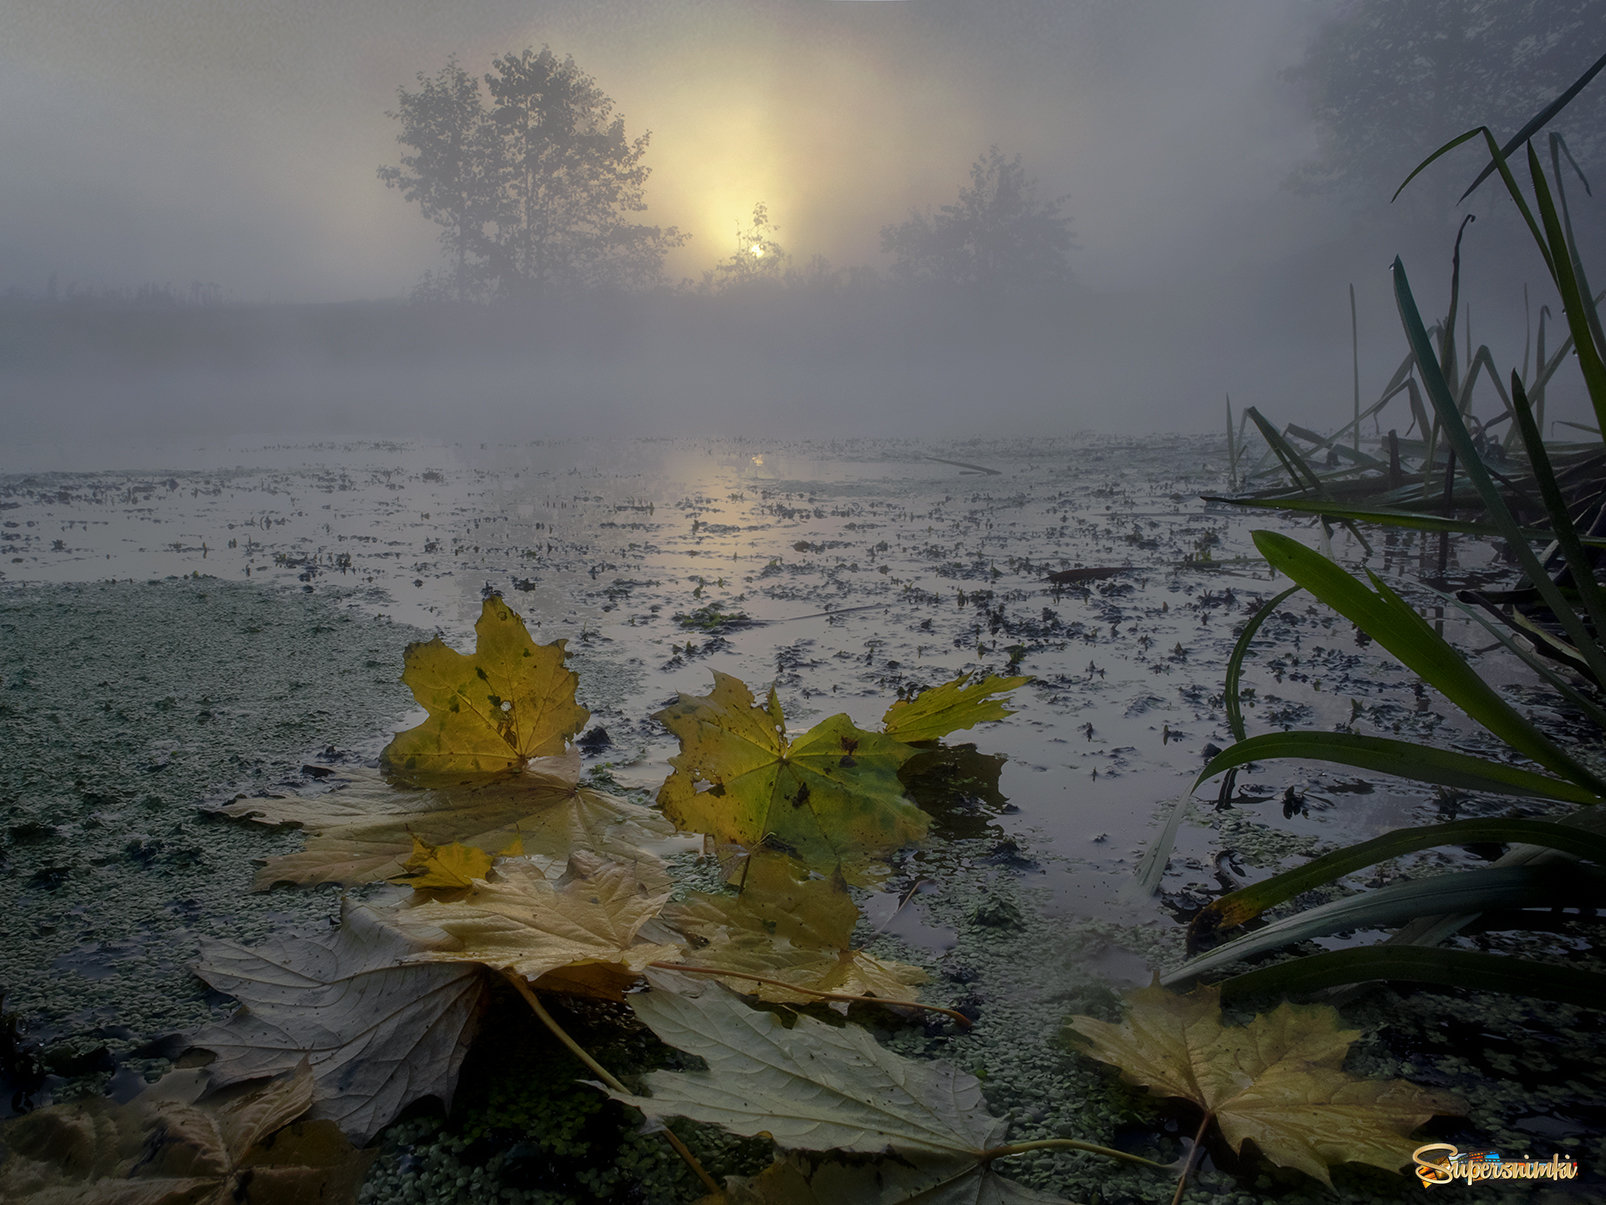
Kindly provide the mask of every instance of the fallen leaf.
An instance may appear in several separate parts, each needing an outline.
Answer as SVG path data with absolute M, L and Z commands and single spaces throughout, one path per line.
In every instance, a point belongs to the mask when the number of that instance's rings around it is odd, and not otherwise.
M 859 854 L 886 852 L 922 838 L 928 819 L 905 795 L 897 771 L 915 750 L 891 737 L 858 729 L 845 714 L 827 718 L 793 741 L 786 736 L 780 708 L 773 689 L 764 708 L 755 705 L 751 692 L 739 679 L 716 671 L 714 690 L 707 696 L 685 696 L 655 716 L 680 740 L 681 752 L 670 759 L 675 770 L 657 794 L 665 814 L 679 827 L 754 848 L 769 842 L 813 865 L 830 867 Z
M 20 1205 L 274 1205 L 316 1201 L 333 1205 L 354 1200 L 374 1154 L 356 1151 L 331 1122 L 290 1123 L 309 1109 L 314 1077 L 305 1063 L 287 1074 L 249 1090 L 200 1099 L 208 1080 L 203 1072 L 174 1071 L 123 1105 L 100 1097 L 38 1110 L 7 1123 L 1 1132 L 9 1155 L 0 1169 L 0 1199 Z
M 584 726 L 590 713 L 575 702 L 576 674 L 564 668 L 565 641 L 536 646 L 520 617 L 497 596 L 486 598 L 476 628 L 476 649 L 472 656 L 451 650 L 439 637 L 406 647 L 402 680 L 429 715 L 421 725 L 396 735 L 380 755 L 385 770 L 417 779 L 523 769 L 532 758 L 563 754 L 568 740 Z
M 368 907 L 347 907 L 338 929 L 312 937 L 275 939 L 253 948 L 205 938 L 196 975 L 244 1005 L 226 1022 L 198 1033 L 193 1044 L 218 1054 L 210 1069 L 220 1085 L 277 1074 L 308 1060 L 314 1078 L 312 1116 L 331 1120 L 364 1143 L 414 1100 L 433 1095 L 448 1106 L 480 1007 L 486 981 L 477 968 L 458 964 L 407 963 L 424 946 L 386 924 Z
M 1128 994 L 1128 1013 L 1118 1025 L 1078 1015 L 1066 1023 L 1085 1042 L 1088 1055 L 1119 1067 L 1124 1078 L 1158 1096 L 1186 1099 L 1211 1116 L 1229 1145 L 1239 1152 L 1250 1139 L 1271 1162 L 1298 1169 L 1330 1185 L 1328 1167 L 1347 1162 L 1362 1162 L 1393 1171 L 1408 1164 L 1413 1146 L 1407 1135 L 1435 1115 L 1460 1113 L 1464 1106 L 1453 1098 L 1406 1082 L 1356 1079 L 1339 1069 L 1360 1030 L 1341 1029 L 1339 1014 L 1330 1006 L 1286 1003 L 1240 1027 L 1222 1024 L 1218 990 L 1209 986 L 1181 996 L 1153 984 Z
M 658 914 L 672 892 L 668 874 L 656 860 L 615 863 L 589 854 L 575 853 L 564 876 L 550 882 L 535 865 L 515 860 L 497 862 L 493 881 L 476 881 L 465 894 L 448 901 L 427 901 L 396 909 L 388 918 L 402 932 L 432 943 L 432 948 L 409 955 L 413 962 L 468 962 L 522 975 L 543 990 L 563 990 L 617 999 L 651 962 L 677 960 L 682 952 L 678 945 L 639 940 L 638 931 Z
M 684 1117 L 746 1136 L 767 1136 L 783 1150 L 831 1152 L 826 1164 L 847 1165 L 853 1155 L 882 1156 L 868 1181 L 848 1180 L 853 1187 L 832 1201 L 1041 1201 L 1001 1179 L 992 1168 L 993 1151 L 1001 1145 L 1009 1123 L 987 1112 L 978 1080 L 943 1063 L 910 1060 L 883 1049 L 864 1029 L 851 1025 L 837 1028 L 801 1015 L 789 1029 L 775 1013 L 753 1009 L 722 987 L 655 972 L 648 976 L 654 990 L 630 997 L 636 1013 L 665 1043 L 706 1060 L 707 1071 L 649 1073 L 643 1078 L 652 1095 L 611 1094 L 653 1118 Z M 885 1174 L 903 1195 L 879 1197 L 863 1189 Z M 776 1197 L 782 1201 L 828 1199 L 817 1195 Z
M 843 994 L 907 1000 L 927 975 L 917 967 L 882 960 L 850 946 L 859 911 L 840 875 L 798 878 L 791 858 L 762 851 L 746 861 L 740 895 L 690 894 L 685 901 L 665 907 L 662 921 L 696 943 L 686 958 L 695 964 L 777 979 L 798 987 Z M 771 1002 L 805 1003 L 816 997 L 781 986 L 734 979 L 720 980 L 736 991 Z
M 310 833 L 304 851 L 267 860 L 255 879 L 258 890 L 280 882 L 302 884 L 335 883 L 347 886 L 388 879 L 405 879 L 416 841 L 438 848 L 456 843 L 484 850 L 505 850 L 517 841 L 525 854 L 546 856 L 562 863 L 578 848 L 629 858 L 643 849 L 664 849 L 675 834 L 672 826 L 657 812 L 578 785 L 579 757 L 575 752 L 534 763 L 523 772 L 421 789 L 394 785 L 375 771 L 341 770 L 350 780 L 344 787 L 317 795 L 242 799 L 215 809 L 223 814 L 273 825 L 301 825 Z
M 442 846 L 433 846 L 413 836 L 413 854 L 403 865 L 405 873 L 394 877 L 396 881 L 403 882 L 417 890 L 449 890 L 470 888 L 475 880 L 483 878 L 489 873 L 495 859 L 493 855 L 479 848 L 455 842 Z M 499 853 L 503 856 L 523 854 L 522 842 L 516 839 L 513 844 Z
M 957 730 L 970 728 L 979 723 L 997 721 L 1014 713 L 1005 707 L 1003 700 L 991 697 L 1011 691 L 1031 680 L 1028 676 L 1004 677 L 993 675 L 972 683 L 971 674 L 966 673 L 946 683 L 922 691 L 911 699 L 894 702 L 883 716 L 883 732 L 907 744 L 939 740 Z

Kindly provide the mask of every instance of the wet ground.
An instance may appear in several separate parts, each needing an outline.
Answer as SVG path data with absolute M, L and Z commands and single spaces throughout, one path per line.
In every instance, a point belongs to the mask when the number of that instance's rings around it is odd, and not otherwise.
M 1200 501 L 1224 486 L 1225 452 L 1217 440 L 1068 438 L 936 445 L 852 441 L 768 444 L 722 440 L 465 446 L 359 443 L 169 449 L 88 470 L 40 467 L 0 478 L 0 907 L 8 919 L 0 972 L 6 1006 L 65 1076 L 91 1064 L 136 1071 L 161 1033 L 189 1029 L 220 1007 L 183 970 L 202 932 L 249 939 L 270 926 L 314 924 L 334 910 L 329 893 L 245 894 L 251 863 L 298 839 L 203 817 L 197 806 L 301 778 L 306 763 L 369 758 L 415 715 L 398 677 L 403 645 L 436 632 L 466 648 L 485 593 L 501 592 L 540 640 L 567 639 L 592 724 L 586 759 L 626 788 L 656 789 L 675 745 L 649 717 L 679 692 L 706 693 L 715 669 L 776 689 L 795 729 L 842 710 L 869 727 L 893 698 L 968 671 L 1030 674 L 1012 718 L 974 733 L 980 752 L 1004 757 L 998 797 L 972 799 L 941 827 L 950 843 L 912 858 L 864 910 L 885 942 L 943 972 L 936 993 L 991 997 L 1002 1029 L 989 1054 L 995 1107 L 1022 1109 L 1024 1125 L 1056 1133 L 1032 1065 L 1054 1025 L 1098 981 L 1123 986 L 1180 957 L 1181 919 L 1218 891 L 1286 860 L 1436 813 L 1428 791 L 1299 765 L 1268 765 L 1238 780 L 1248 797 L 1218 813 L 1209 792 L 1188 811 L 1158 897 L 1132 891 L 1135 866 L 1214 745 L 1227 745 L 1221 686 L 1236 630 L 1277 589 L 1248 539 L 1252 527 L 1311 528 Z M 1343 622 L 1297 598 L 1266 626 L 1245 677 L 1249 729 L 1322 727 L 1476 743 L 1475 736 Z M 997 956 L 1035 934 L 1053 934 L 1053 956 L 1011 985 Z M 1414 575 L 1417 547 L 1378 548 L 1374 567 Z M 988 910 L 977 892 L 1006 896 L 1015 916 Z M 1051 576 L 1080 568 L 1112 571 L 1057 584 Z M 1486 672 L 1521 682 L 1493 657 Z

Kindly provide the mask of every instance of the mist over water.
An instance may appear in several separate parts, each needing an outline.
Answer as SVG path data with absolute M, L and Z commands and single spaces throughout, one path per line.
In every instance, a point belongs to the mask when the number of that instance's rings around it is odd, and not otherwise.
M 18 14 L 0 59 L 10 121 L 0 127 L 0 155 L 23 166 L 0 181 L 0 404 L 8 444 L 46 449 L 226 436 L 511 439 L 730 433 L 823 437 L 1221 430 L 1224 397 L 1315 428 L 1337 427 L 1352 406 L 1349 285 L 1356 287 L 1362 403 L 1376 395 L 1404 355 L 1388 266 L 1400 254 L 1426 314 L 1444 311 L 1458 220 L 1475 212 L 1462 244 L 1462 352 L 1487 341 L 1503 374 L 1528 359 L 1544 305 L 1554 349 L 1562 322 L 1539 260 L 1498 181 L 1456 204 L 1482 153 L 1463 147 L 1388 203 L 1408 168 L 1445 138 L 1483 119 L 1505 135 L 1587 64 L 1586 30 L 1601 4 L 1506 5 L 1468 16 L 1458 55 L 1430 56 L 1438 30 L 1417 8 L 1336 10 L 1251 0 L 1216 5 L 1024 3 L 994 14 L 950 2 L 737 5 L 717 20 L 697 5 L 604 4 L 472 5 L 446 20 L 420 4 L 343 6 L 339 16 L 286 4 L 273 22 L 158 4 L 139 19 L 68 3 Z M 495 57 L 546 45 L 593 78 L 632 138 L 649 133 L 639 222 L 690 236 L 667 251 L 649 288 L 520 290 L 480 245 L 472 304 L 421 303 L 453 289 L 451 240 L 374 170 L 404 160 L 396 111 L 454 56 L 477 88 Z M 1065 220 L 1064 278 L 1045 288 L 1031 273 L 1062 253 L 1025 221 L 994 215 L 1017 257 L 984 286 L 891 251 L 887 232 L 951 214 L 991 148 L 1020 162 L 1027 211 Z M 1598 84 L 1557 124 L 1586 173 L 1598 157 Z M 1602 248 L 1601 200 L 1573 187 L 1573 221 L 1587 260 Z M 776 254 L 762 264 L 744 257 L 754 203 L 766 205 Z M 1550 392 L 1552 418 L 1582 418 L 1577 389 L 1564 373 Z M 482 229 L 507 242 L 507 211 Z

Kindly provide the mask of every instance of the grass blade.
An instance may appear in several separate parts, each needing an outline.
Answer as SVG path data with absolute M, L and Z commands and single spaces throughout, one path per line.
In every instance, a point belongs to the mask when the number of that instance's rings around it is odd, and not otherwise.
M 1474 720 L 1524 756 L 1564 778 L 1587 789 L 1590 799 L 1606 794 L 1606 785 L 1519 714 L 1463 657 L 1393 591 L 1373 575 L 1375 593 L 1331 561 L 1278 532 L 1257 531 L 1252 534 L 1257 547 L 1270 563 L 1353 623 Z M 1495 765 L 1467 758 L 1478 765 Z M 1419 750 L 1425 759 L 1430 750 Z
M 1408 340 L 1417 357 L 1418 368 L 1441 423 L 1463 465 L 1463 469 L 1484 502 L 1487 512 L 1503 533 L 1524 572 L 1588 662 L 1597 681 L 1606 684 L 1606 656 L 1585 630 L 1580 618 L 1545 571 L 1484 466 L 1435 361 L 1400 258 L 1396 257 L 1393 265 L 1396 300 Z M 1606 407 L 1606 380 L 1599 400 Z
M 1350 895 L 1276 921 L 1186 962 L 1160 980 L 1167 986 L 1186 981 L 1249 956 L 1289 944 L 1346 931 L 1391 927 L 1420 917 L 1526 908 L 1594 908 L 1606 903 L 1606 875 L 1573 863 L 1544 866 L 1488 867 L 1404 881 Z
M 1602 56 L 1565 90 L 1537 113 L 1501 148 L 1501 156 L 1508 157 L 1550 121 L 1606 66 L 1606 54 Z M 1497 167 L 1492 163 L 1483 169 L 1458 200 L 1458 204 L 1466 199 Z M 1412 172 L 1412 177 L 1445 150 L 1446 146 Z M 1452 145 L 1457 144 L 1469 136 L 1465 135 Z
M 1285 600 L 1301 588 L 1296 585 L 1283 591 L 1261 606 L 1246 624 L 1238 637 L 1226 667 L 1224 694 L 1226 717 L 1230 732 L 1235 741 L 1244 741 L 1247 735 L 1241 709 L 1240 684 L 1242 665 L 1255 635 L 1263 623 Z
M 1202 769 L 1192 788 L 1195 792 L 1201 784 L 1217 774 L 1254 761 L 1293 758 L 1324 761 L 1463 790 L 1553 799 L 1580 804 L 1596 804 L 1604 794 L 1570 782 L 1499 762 L 1397 740 L 1339 732 L 1293 731 L 1255 735 L 1222 751 Z
M 1438 846 L 1486 842 L 1504 844 L 1523 843 L 1557 849 L 1574 856 L 1606 864 L 1606 836 L 1552 822 L 1525 819 L 1482 818 L 1403 828 L 1341 849 L 1214 900 L 1193 917 L 1189 934 L 1189 944 L 1239 926 L 1279 903 L 1387 859 Z

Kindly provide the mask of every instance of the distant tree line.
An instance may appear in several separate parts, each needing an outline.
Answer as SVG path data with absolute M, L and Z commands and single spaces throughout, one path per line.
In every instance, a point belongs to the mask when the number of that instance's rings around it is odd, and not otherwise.
M 401 88 L 391 117 L 400 124 L 401 163 L 379 168 L 380 178 L 439 226 L 450 267 L 426 278 L 420 294 L 437 299 L 515 298 L 662 285 L 665 255 L 689 237 L 679 231 L 634 220 L 645 208 L 647 134 L 630 139 L 610 100 L 572 58 L 559 59 L 546 47 L 497 58 L 482 81 L 452 59 L 433 76 L 418 75 L 416 89 Z M 956 203 L 884 227 L 881 237 L 896 281 L 992 291 L 1064 284 L 1070 278 L 1069 253 L 1073 245 L 1062 199 L 1041 201 L 1018 156 L 1008 157 L 994 147 L 977 159 Z M 799 268 L 782 247 L 765 203 L 758 202 L 749 226 L 737 230 L 735 250 L 692 287 L 699 292 L 719 292 L 775 283 L 818 285 L 845 279 L 820 256 Z M 869 269 L 852 269 L 845 278 L 863 282 Z

